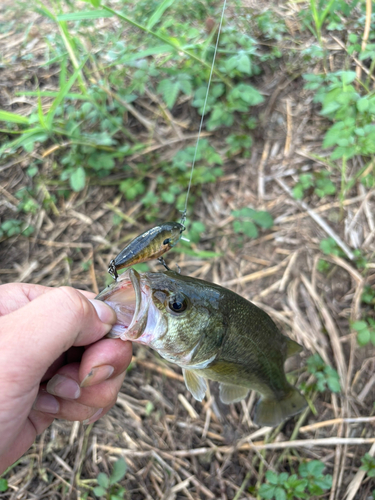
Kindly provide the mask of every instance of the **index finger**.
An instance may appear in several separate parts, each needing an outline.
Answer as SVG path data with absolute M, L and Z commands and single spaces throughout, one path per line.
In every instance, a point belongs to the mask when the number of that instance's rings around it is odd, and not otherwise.
M 53 288 L 41 285 L 24 283 L 11 283 L 0 285 L 0 316 L 6 315 L 23 307 L 40 296 L 53 290 Z M 78 291 L 88 299 L 92 299 L 96 296 L 94 293 L 81 290 Z

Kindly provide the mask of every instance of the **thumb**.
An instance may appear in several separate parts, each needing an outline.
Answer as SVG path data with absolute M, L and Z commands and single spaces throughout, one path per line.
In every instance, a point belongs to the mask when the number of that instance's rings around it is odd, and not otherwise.
M 75 289 L 68 287 L 61 287 L 45 293 L 21 308 L 0 318 L 0 384 L 4 389 L 11 381 L 24 390 L 31 385 L 37 384 L 49 366 L 64 352 L 73 346 L 81 346 L 93 343 L 108 333 L 116 319 L 115 313 L 108 305 L 95 299 L 91 301 Z

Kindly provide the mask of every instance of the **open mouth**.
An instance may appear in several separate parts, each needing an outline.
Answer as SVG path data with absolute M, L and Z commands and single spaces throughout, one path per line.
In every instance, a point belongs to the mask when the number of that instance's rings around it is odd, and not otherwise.
M 149 287 L 134 269 L 130 269 L 118 277 L 117 281 L 105 288 L 96 298 L 105 302 L 115 310 L 117 317 L 117 321 L 107 336 L 111 338 L 120 338 L 124 340 L 136 340 L 142 335 L 147 323 L 149 296 L 151 292 Z

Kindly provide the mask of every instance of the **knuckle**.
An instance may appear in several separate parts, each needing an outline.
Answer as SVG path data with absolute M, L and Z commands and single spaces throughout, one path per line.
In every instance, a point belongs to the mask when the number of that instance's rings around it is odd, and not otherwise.
M 117 388 L 113 385 L 111 385 L 106 391 L 101 400 L 101 405 L 99 406 L 105 407 L 114 405 L 117 399 L 118 392 Z
M 66 321 L 68 321 L 74 326 L 80 325 L 85 317 L 86 319 L 90 312 L 90 306 L 88 302 L 83 295 L 73 288 L 64 286 L 57 289 L 55 292 L 61 294 L 61 302 L 66 311 Z

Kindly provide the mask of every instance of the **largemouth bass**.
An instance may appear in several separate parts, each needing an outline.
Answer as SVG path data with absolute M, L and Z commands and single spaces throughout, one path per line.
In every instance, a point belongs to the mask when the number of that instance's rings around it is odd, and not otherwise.
M 236 293 L 217 285 L 170 271 L 157 273 L 149 272 L 140 274 L 133 269 L 129 269 L 112 284 L 101 292 L 97 298 L 103 300 L 115 310 L 118 320 L 109 334 L 112 338 L 119 338 L 146 345 L 157 351 L 163 358 L 181 367 L 186 386 L 196 400 L 202 401 L 206 392 L 208 379 L 219 382 L 221 402 L 228 404 L 239 401 L 247 396 L 251 388 L 262 394 L 256 408 L 254 421 L 260 425 L 275 426 L 287 418 L 303 410 L 306 406 L 305 398 L 287 381 L 284 370 L 284 363 L 287 357 L 301 351 L 301 346 L 281 333 L 271 318 L 263 311 Z

